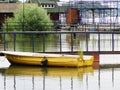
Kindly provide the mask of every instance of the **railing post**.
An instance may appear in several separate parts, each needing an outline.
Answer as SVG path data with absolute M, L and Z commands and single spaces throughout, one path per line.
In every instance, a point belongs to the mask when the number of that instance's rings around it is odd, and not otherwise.
M 60 34 L 60 54 L 62 51 L 62 47 L 61 36 L 61 32 Z
M 6 33 L 4 33 L 4 51 L 6 51 Z
M 98 31 L 98 50 L 100 53 L 100 33 Z
M 73 53 L 73 34 L 75 33 L 71 33 L 71 53 Z
M 88 53 L 88 37 L 89 33 L 86 32 L 86 50 Z
M 17 34 L 13 33 L 14 37 L 14 51 L 16 51 L 16 35 Z
M 43 44 L 43 52 L 45 52 L 45 33 L 42 34 L 43 36 L 42 40 Z
M 34 33 L 32 33 L 32 52 L 34 52 Z
M 112 51 L 114 51 L 114 33 L 112 31 Z

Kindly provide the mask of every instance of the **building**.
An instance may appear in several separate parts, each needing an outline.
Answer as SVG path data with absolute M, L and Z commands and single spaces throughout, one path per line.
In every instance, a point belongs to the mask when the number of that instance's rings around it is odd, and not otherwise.
M 18 7 L 19 6 L 18 3 L 8 3 L 0 2 L 0 27 L 1 27 L 3 22 L 4 22 L 7 17 L 13 17 L 13 14 Z
M 59 0 L 30 0 L 27 2 L 32 3 L 36 3 L 41 7 L 42 7 L 47 10 L 47 11 L 50 16 L 51 20 L 55 21 L 58 20 L 59 20 L 59 9 L 57 3 Z
M 47 11 L 50 16 L 51 20 L 53 20 L 55 22 L 65 22 L 65 11 L 66 7 L 64 6 L 60 6 L 58 3 L 61 1 L 59 0 L 28 0 L 29 3 L 36 3 L 41 7 L 42 7 L 47 10 Z
M 42 7 L 47 10 L 47 12 L 50 16 L 51 20 L 53 20 L 55 22 L 65 22 L 65 13 L 64 15 L 65 11 L 65 7 L 63 6 L 64 7 L 58 6 L 58 4 L 59 0 L 27 0 L 27 2 L 32 3 L 37 3 L 38 5 L 38 6 Z M 9 17 L 13 17 L 13 13 L 17 10 L 15 9 L 18 9 L 19 5 L 19 3 L 16 3 L 20 0 L 0 0 L 0 28 L 2 24 L 5 20 L 5 18 Z

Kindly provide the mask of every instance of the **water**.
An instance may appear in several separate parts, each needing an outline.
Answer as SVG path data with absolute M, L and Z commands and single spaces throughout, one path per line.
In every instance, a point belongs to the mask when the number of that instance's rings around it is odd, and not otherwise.
M 17 66 L 11 66 L 10 64 L 5 57 L 0 56 L 0 90 L 119 90 L 120 86 L 119 84 L 120 82 L 120 76 L 119 78 L 120 72 L 120 62 L 119 58 L 120 58 L 119 54 L 106 54 L 104 55 L 100 55 L 100 63 L 99 61 L 100 66 L 95 67 L 73 68 L 58 68 L 56 67 L 52 68 L 48 67 L 44 68 L 36 67 L 31 67 L 21 66 L 23 67 Z M 101 41 L 100 43 L 101 45 L 100 49 L 103 50 L 112 50 L 112 41 L 111 39 L 112 35 L 102 34 L 100 35 Z M 56 37 L 55 39 L 51 41 L 51 40 L 46 41 L 46 43 L 45 47 L 47 47 L 46 50 L 47 51 L 58 51 L 60 50 L 59 37 Z M 98 49 L 98 35 L 94 34 L 89 35 L 88 50 L 93 51 L 99 50 Z M 80 38 L 81 39 L 74 40 L 74 44 L 73 48 L 74 50 L 78 50 L 79 48 L 83 48 L 81 49 L 86 50 L 86 44 L 84 36 Z M 71 50 L 70 41 L 67 35 L 65 34 L 63 34 L 61 38 L 62 38 L 62 51 L 67 51 Z M 31 43 L 25 42 L 18 42 L 16 45 L 16 50 L 21 51 L 31 51 L 30 49 Z M 119 51 L 120 50 L 119 46 L 120 44 L 120 36 L 116 34 L 114 37 L 115 40 L 114 45 L 114 49 Z M 38 42 L 35 45 L 36 49 L 34 50 L 38 51 L 42 48 L 44 47 Z M 8 42 L 7 45 L 7 50 L 12 50 L 13 48 L 13 44 L 12 42 Z M 1 44 L 1 49 L 3 49 L 2 45 Z M 23 46 L 24 44 L 24 48 Z
M 48 37 L 44 39 L 46 40 L 43 42 L 44 41 L 40 38 L 35 39 L 33 44 L 31 39 L 27 40 L 29 37 L 24 38 L 26 39 L 19 40 L 18 38 L 14 43 L 14 40 L 10 40 L 6 41 L 6 43 L 3 42 L 5 41 L 2 41 L 0 46 L 0 50 L 4 50 L 5 47 L 6 50 L 19 51 L 25 51 L 29 52 L 27 51 L 34 52 L 32 51 L 37 52 L 58 52 L 62 51 L 60 52 L 71 51 L 79 51 L 77 50 L 82 49 L 84 51 L 112 51 L 112 50 L 116 51 L 120 51 L 120 35 L 118 34 L 114 34 L 114 36 L 112 36 L 112 34 L 100 34 L 100 37 L 99 34 L 88 34 L 86 38 L 86 34 L 82 34 L 78 33 L 77 35 L 76 33 L 76 38 L 72 40 L 71 39 L 71 34 L 65 34 L 57 35 L 59 34 L 54 35 L 53 34 L 51 38 Z M 114 41 L 113 43 L 113 38 L 114 37 Z M 100 42 L 99 40 L 100 38 Z
M 120 65 L 119 54 L 114 54 L 116 55 L 100 55 L 100 67 L 98 68 L 91 67 L 77 68 L 69 68 L 63 67 L 65 68 L 52 67 L 48 67 L 44 68 L 29 66 L 11 66 L 10 64 L 4 56 L 2 57 L 1 55 L 0 60 L 0 90 L 119 90 L 120 86 L 119 84 L 120 82 L 120 76 L 119 78 L 120 72 Z M 112 65 L 109 65 L 110 64 Z

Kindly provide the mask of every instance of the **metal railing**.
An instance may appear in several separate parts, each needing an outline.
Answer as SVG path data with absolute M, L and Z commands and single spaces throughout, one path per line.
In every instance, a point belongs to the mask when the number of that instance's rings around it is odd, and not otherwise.
M 59 50 L 53 51 L 56 52 L 68 52 L 72 53 L 78 51 L 78 49 L 74 49 L 74 45 L 75 39 L 77 39 L 79 38 L 75 35 L 81 35 L 79 36 L 83 35 L 85 36 L 84 43 L 85 41 L 84 47 L 86 48 L 82 51 L 87 52 L 96 52 L 100 53 L 111 52 L 111 53 L 118 52 L 120 53 L 119 44 L 120 44 L 119 39 L 119 37 L 117 39 L 117 45 L 116 44 L 116 35 L 119 36 L 120 33 L 120 32 L 106 32 L 102 31 L 104 32 L 88 31 L 26 31 L 22 32 L 0 32 L 1 38 L 1 45 L 3 45 L 3 49 L 2 47 L 1 50 L 9 50 L 8 47 L 9 46 L 8 42 L 11 42 L 12 50 L 17 51 L 16 45 L 17 46 L 16 42 L 20 40 L 18 38 L 17 40 L 17 35 L 25 35 L 25 36 L 29 35 L 29 37 L 28 37 L 30 41 L 32 52 L 36 52 L 35 47 L 36 49 L 35 42 L 36 37 L 35 39 L 36 34 L 41 36 L 41 41 L 38 41 L 39 42 L 42 44 L 42 50 L 39 51 L 42 52 L 52 52 L 52 49 L 51 51 L 47 51 L 46 48 L 47 48 L 46 45 L 47 44 L 45 40 L 46 40 L 46 35 L 57 35 L 55 34 L 59 35 L 59 41 L 58 39 L 59 46 Z M 70 50 L 66 51 L 63 50 L 62 48 L 63 48 L 61 35 L 66 35 L 64 34 L 69 34 L 70 38 L 69 37 L 70 41 L 69 44 L 70 46 Z M 112 37 L 106 37 L 109 39 L 107 39 L 111 44 L 109 45 L 110 49 L 108 50 L 101 49 L 104 47 L 100 45 L 102 44 L 100 43 L 104 44 L 104 38 L 100 35 L 109 35 Z M 90 41 L 90 37 L 89 36 L 91 35 L 95 35 L 95 39 L 96 39 L 95 43 L 98 43 L 95 45 L 97 45 L 95 50 L 91 50 L 91 47 L 95 48 L 93 47 L 95 46 L 89 46 Z M 12 41 L 7 40 L 7 39 L 11 39 L 6 36 L 9 35 L 12 37 Z M 26 38 L 21 39 L 26 41 L 23 42 L 25 42 L 28 40 L 25 40 Z M 119 46 L 118 47 L 118 49 L 115 48 L 115 46 Z M 106 46 L 104 45 L 106 49 L 107 47 L 107 43 Z M 78 41 L 81 40 L 80 38 Z M 92 42 L 91 45 L 93 45 Z M 103 38 L 102 40 L 100 39 Z M 39 40 L 39 38 L 37 39 Z M 23 46 L 24 48 L 24 45 Z

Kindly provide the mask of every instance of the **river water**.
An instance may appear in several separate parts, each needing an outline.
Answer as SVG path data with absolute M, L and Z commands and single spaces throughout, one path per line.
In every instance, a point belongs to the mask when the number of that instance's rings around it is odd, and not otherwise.
M 27 66 L 14 66 L 10 64 L 4 56 L 1 56 L 0 59 L 0 90 L 119 90 L 120 86 L 120 64 L 119 55 L 100 55 L 100 63 L 99 61 L 100 66 L 98 67 L 97 68 L 92 66 L 88 67 L 75 68 L 59 67 L 49 67 L 43 68 L 39 67 Z
M 119 60 L 120 56 L 119 54 L 100 54 L 99 63 L 96 67 L 91 66 L 91 67 L 71 68 L 64 67 L 64 68 L 52 67 L 40 68 L 42 67 L 24 66 L 12 66 L 4 56 L 0 56 L 0 90 L 119 90 L 120 88 L 120 58 Z M 101 35 L 101 50 L 111 50 L 111 35 Z M 98 50 L 98 36 L 96 35 L 91 35 L 89 39 L 89 50 Z M 68 41 L 66 41 L 66 35 L 63 35 L 62 38 L 62 51 L 67 51 L 71 48 Z M 56 44 L 57 40 L 53 42 L 49 41 L 50 43 L 46 46 L 48 47 L 47 50 L 49 51 L 54 50 L 52 51 L 57 50 L 59 51 L 59 43 Z M 80 42 L 75 41 L 74 46 L 74 50 L 78 50 L 79 47 L 82 47 L 83 50 L 86 50 L 85 43 L 83 39 L 82 41 L 78 41 Z M 116 34 L 115 39 L 115 45 L 114 49 L 116 50 L 120 50 L 119 45 L 120 45 L 119 38 L 120 40 L 120 36 Z M 19 51 L 28 51 L 24 48 L 23 50 L 23 47 L 15 48 Z M 11 46 L 13 46 L 13 44 L 8 44 L 8 49 L 6 50 L 12 50 Z M 24 45 L 26 45 L 22 43 L 22 47 Z M 30 46 L 28 45 L 27 45 L 25 46 Z
M 112 51 L 112 50 L 116 51 L 120 51 L 120 35 L 115 33 L 113 37 L 112 34 L 100 34 L 100 37 L 99 34 L 91 34 L 85 35 L 87 34 L 81 34 L 80 33 L 76 34 L 76 38 L 75 36 L 74 38 L 72 34 L 72 40 L 71 38 L 71 34 L 64 34 L 58 35 L 60 34 L 52 35 L 51 35 L 52 37 L 43 36 L 48 38 L 42 39 L 44 38 L 35 38 L 34 40 L 29 38 L 32 38 L 27 36 L 24 39 L 20 40 L 19 39 L 19 38 L 15 40 L 12 37 L 10 40 L 6 40 L 6 42 L 4 41 L 0 42 L 0 50 L 5 50 L 3 49 L 7 50 L 22 51 L 39 52 L 57 52 L 74 51 L 78 51 L 80 49 L 84 51 Z M 113 41 L 114 38 L 114 43 Z

